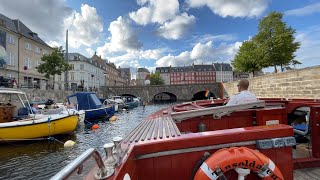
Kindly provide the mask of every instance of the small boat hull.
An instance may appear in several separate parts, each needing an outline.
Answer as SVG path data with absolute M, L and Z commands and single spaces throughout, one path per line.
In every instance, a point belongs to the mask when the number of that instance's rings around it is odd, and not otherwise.
M 115 110 L 114 106 L 110 106 L 110 107 L 101 108 L 97 109 L 85 110 L 85 120 L 89 121 L 103 118 L 109 118 L 114 115 L 115 111 Z
M 53 116 L 48 124 L 48 117 L 41 118 L 40 120 L 26 120 L 4 123 L 0 128 L 0 140 L 9 141 L 15 141 L 28 140 L 37 138 L 46 137 L 59 134 L 64 134 L 69 133 L 74 131 L 77 125 L 78 121 L 78 117 L 75 115 L 68 116 L 66 115 L 62 115 L 58 116 Z

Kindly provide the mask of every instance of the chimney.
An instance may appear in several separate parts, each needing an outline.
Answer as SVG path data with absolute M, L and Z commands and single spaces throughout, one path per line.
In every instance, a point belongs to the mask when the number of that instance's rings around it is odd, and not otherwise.
M 95 56 L 96 54 L 96 50 L 94 54 Z

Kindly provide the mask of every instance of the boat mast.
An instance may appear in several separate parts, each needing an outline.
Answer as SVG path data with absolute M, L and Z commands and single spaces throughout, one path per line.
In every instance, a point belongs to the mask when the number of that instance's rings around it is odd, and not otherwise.
M 65 59 L 68 64 L 68 28 L 66 31 L 66 52 Z M 67 87 L 69 87 L 68 84 L 69 86 L 68 81 L 68 71 L 65 71 L 65 90 L 66 90 L 70 89 Z

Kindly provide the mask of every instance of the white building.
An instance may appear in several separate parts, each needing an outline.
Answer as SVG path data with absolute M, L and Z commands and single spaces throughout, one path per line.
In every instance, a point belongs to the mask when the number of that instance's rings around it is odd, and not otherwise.
M 68 80 L 69 86 L 71 89 L 75 89 L 79 86 L 83 84 L 84 89 L 91 91 L 98 89 L 101 86 L 105 86 L 105 82 L 106 67 L 103 65 L 78 53 L 69 53 L 68 56 L 68 63 L 72 66 L 72 70 L 68 71 Z M 59 84 L 64 84 L 64 74 L 56 76 L 57 82 Z
M 233 71 L 231 65 L 228 63 L 213 63 L 214 67 L 215 65 L 216 73 L 216 82 L 226 82 L 233 81 Z
M 139 85 L 145 85 L 145 82 L 148 76 L 149 74 L 150 76 L 150 73 L 148 69 L 144 68 L 138 68 L 136 76 L 136 84 Z
M 171 67 L 157 67 L 156 70 L 157 73 L 160 73 L 160 77 L 164 80 L 165 84 L 166 85 L 170 85 L 170 79 Z

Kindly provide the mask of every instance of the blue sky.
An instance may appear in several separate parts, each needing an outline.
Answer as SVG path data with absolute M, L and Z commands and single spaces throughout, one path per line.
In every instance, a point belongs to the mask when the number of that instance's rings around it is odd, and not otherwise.
M 296 39 L 301 42 L 301 48 L 296 52 L 297 59 L 304 63 L 298 67 L 314 66 L 320 64 L 320 1 L 310 0 L 217 0 L 139 0 L 135 1 L 113 0 L 88 0 L 84 1 L 76 0 L 47 0 L 22 2 L 18 0 L 2 0 L 1 13 L 13 19 L 19 18 L 50 45 L 65 45 L 65 30 L 69 28 L 69 46 L 70 52 L 78 52 L 86 56 L 91 57 L 96 52 L 104 58 L 122 67 L 146 67 L 153 71 L 156 66 L 181 66 L 195 63 L 230 62 L 234 57 L 243 41 L 248 39 L 257 33 L 257 27 L 260 19 L 272 11 L 284 12 L 284 20 L 287 24 L 296 30 Z

